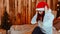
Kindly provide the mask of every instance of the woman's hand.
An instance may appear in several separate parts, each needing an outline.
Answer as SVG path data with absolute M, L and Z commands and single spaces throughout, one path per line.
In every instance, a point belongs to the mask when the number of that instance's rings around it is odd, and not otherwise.
M 46 5 L 45 7 L 45 13 L 49 12 L 48 11 L 48 9 Z

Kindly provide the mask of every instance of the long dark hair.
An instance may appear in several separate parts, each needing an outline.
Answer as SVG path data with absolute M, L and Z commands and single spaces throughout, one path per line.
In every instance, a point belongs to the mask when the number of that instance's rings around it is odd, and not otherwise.
M 37 22 L 40 20 L 43 21 L 45 13 L 45 12 L 44 10 L 42 14 L 38 14 L 40 13 L 38 11 L 37 20 L 36 18 Z M 42 16 L 42 20 L 41 19 Z

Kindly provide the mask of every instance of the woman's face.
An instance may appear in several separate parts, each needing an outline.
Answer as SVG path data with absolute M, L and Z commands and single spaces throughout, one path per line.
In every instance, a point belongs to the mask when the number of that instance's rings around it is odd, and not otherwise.
M 43 21 L 43 19 L 45 12 L 43 11 L 37 11 L 37 15 L 38 13 L 37 18 L 37 22 L 39 20 Z
M 39 14 L 42 14 L 44 12 L 40 11 Z
M 44 12 L 42 11 L 36 11 L 40 14 L 42 14 Z

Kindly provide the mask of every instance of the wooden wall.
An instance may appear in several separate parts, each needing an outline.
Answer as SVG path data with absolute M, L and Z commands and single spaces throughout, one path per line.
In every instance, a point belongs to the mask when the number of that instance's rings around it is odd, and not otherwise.
M 36 5 L 38 4 L 38 2 L 44 1 L 47 2 L 50 8 L 52 8 L 52 5 L 51 4 L 53 3 L 52 0 L 0 0 L 0 4 L 2 4 L 0 5 L 0 13 L 5 11 L 3 11 L 4 7 L 6 7 L 7 12 L 10 15 L 10 20 L 11 20 L 12 24 L 30 24 L 31 20 L 34 15 L 36 11 L 35 10 L 36 9 Z M 55 7 L 53 7 L 53 9 L 55 9 Z M 54 4 L 53 6 L 56 5 Z M 1 16 L 1 13 L 0 16 Z M 3 5 L 1 6 L 1 5 Z M 52 3 L 51 2 L 52 2 Z M 56 2 L 55 2 L 56 3 Z M 4 4 L 3 4 L 4 3 Z M 3 14 L 3 13 L 2 13 Z M 1 18 L 1 17 L 0 18 Z
M 1 18 L 3 15 L 4 7 L 3 3 L 4 5 L 3 0 L 0 0 L 0 26 L 1 24 Z

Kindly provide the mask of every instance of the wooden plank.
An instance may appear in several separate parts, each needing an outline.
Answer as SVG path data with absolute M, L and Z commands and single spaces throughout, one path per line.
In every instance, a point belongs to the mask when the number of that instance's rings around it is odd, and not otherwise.
M 8 14 L 9 14 L 9 0 L 5 0 L 6 9 Z
M 0 0 L 0 26 L 1 24 L 1 19 L 3 15 L 4 11 L 3 2 L 3 0 Z
M 50 8 L 50 0 L 47 0 L 47 3 Z
M 28 0 L 26 0 L 26 25 L 28 22 L 27 23 L 28 18 L 27 20 L 28 17 L 28 13 L 27 15 L 28 11 Z
M 35 15 L 36 11 L 36 6 L 37 0 L 33 0 L 35 1 L 32 1 L 32 9 L 31 14 L 31 18 Z
M 15 0 L 15 16 L 17 16 L 18 8 L 18 2 L 17 4 L 18 0 Z
M 9 0 L 9 14 L 12 24 L 15 24 L 15 0 Z
M 53 10 L 56 10 L 57 6 L 57 4 L 58 0 L 53 0 Z
M 21 13 L 21 7 L 22 3 L 20 2 L 23 0 L 18 0 L 18 13 Z
M 32 6 L 32 0 L 29 0 L 29 3 L 28 8 L 29 6 L 28 11 L 28 24 L 32 23 L 31 22 L 31 14 L 32 8 L 31 10 Z
M 17 25 L 21 24 L 21 0 L 15 0 L 15 6 L 16 12 L 15 13 L 16 17 L 16 21 L 15 24 Z
M 25 22 L 25 9 L 24 4 L 24 0 L 21 0 L 21 16 L 20 14 L 21 18 L 21 24 L 24 24 Z
M 16 0 L 15 1 L 15 16 L 16 18 L 15 25 L 19 25 L 20 23 L 20 12 L 19 14 L 20 7 L 20 3 L 18 3 L 22 1 Z

